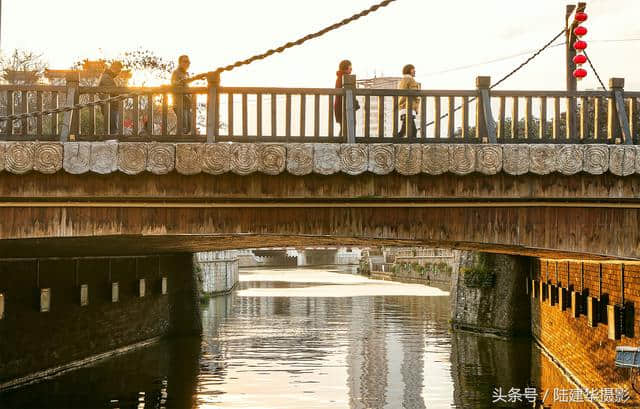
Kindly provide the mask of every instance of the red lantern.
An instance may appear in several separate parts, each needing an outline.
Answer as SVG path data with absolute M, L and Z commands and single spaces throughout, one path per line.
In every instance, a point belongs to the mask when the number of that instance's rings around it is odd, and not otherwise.
M 586 49 L 587 48 L 587 44 L 585 41 L 579 40 L 574 43 L 574 49 L 577 50 L 581 51 Z
M 579 26 L 575 28 L 574 33 L 576 36 L 581 37 L 587 34 L 588 30 L 583 26 Z
M 583 64 L 587 62 L 587 57 L 583 54 L 578 54 L 573 58 L 573 62 L 578 65 Z
M 581 22 L 583 22 L 587 20 L 588 19 L 588 15 L 586 13 L 582 12 L 577 12 L 575 15 L 575 20 Z
M 578 79 L 582 79 L 586 77 L 587 76 L 587 72 L 585 69 L 579 68 L 575 70 L 574 69 L 573 76 Z

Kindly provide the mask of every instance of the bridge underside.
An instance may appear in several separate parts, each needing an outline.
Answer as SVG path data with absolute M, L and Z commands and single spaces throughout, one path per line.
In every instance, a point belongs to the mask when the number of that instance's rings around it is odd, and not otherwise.
M 49 175 L 28 174 L 20 175 L 0 174 L 0 254 L 2 258 L 13 257 L 136 255 L 232 248 L 314 245 L 401 245 L 416 244 L 537 256 L 638 259 L 640 254 L 640 205 L 636 202 L 640 191 L 640 176 L 586 175 L 478 175 L 403 176 L 395 173 L 384 176 L 370 174 L 321 176 L 263 175 L 201 175 L 185 176 L 173 173 L 162 176 L 143 174 L 137 176 L 88 174 L 76 176 L 64 173 Z

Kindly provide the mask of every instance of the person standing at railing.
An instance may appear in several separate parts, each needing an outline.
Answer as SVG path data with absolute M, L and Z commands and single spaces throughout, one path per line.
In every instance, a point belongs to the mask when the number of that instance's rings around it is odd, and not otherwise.
M 122 63 L 119 61 L 113 61 L 108 69 L 103 72 L 99 80 L 98 87 L 118 87 L 116 80 L 122 70 Z M 118 134 L 121 128 L 122 118 L 122 113 L 120 109 L 120 101 L 109 102 L 110 111 L 109 126 L 107 134 L 112 135 Z M 101 110 L 104 120 L 105 128 L 107 125 L 107 114 L 106 105 L 100 105 Z M 104 98 L 117 96 L 114 94 L 101 96 Z
M 348 60 L 342 60 L 339 65 L 339 69 L 336 73 L 337 79 L 336 77 L 335 88 L 338 89 L 343 89 L 343 75 L 351 75 L 352 71 L 352 63 Z M 334 114 L 336 122 L 339 124 L 340 128 L 339 135 L 343 136 L 342 130 L 343 116 L 343 103 L 341 95 L 336 95 L 334 101 Z M 357 99 L 354 99 L 354 109 L 357 110 L 360 108 Z
M 415 122 L 415 116 L 420 106 L 420 99 L 416 97 L 412 98 L 411 103 L 411 107 L 407 107 L 407 96 L 400 96 L 398 106 L 400 110 L 402 124 L 398 136 L 403 137 L 407 135 L 412 138 L 416 137 L 417 133 Z M 403 90 L 420 90 L 420 84 L 414 79 L 416 71 L 415 68 L 411 63 L 403 67 L 403 78 L 398 85 L 398 89 Z
M 190 66 L 190 61 L 188 55 L 181 55 L 178 60 L 178 67 L 173 72 L 171 78 L 171 85 L 176 86 L 185 87 L 188 83 L 205 78 L 206 74 L 201 74 L 190 78 L 187 70 Z M 188 135 L 191 131 L 191 120 L 192 112 L 191 108 L 192 104 L 192 99 L 191 95 L 184 93 L 182 97 L 182 110 L 183 134 Z M 176 104 L 174 103 L 173 109 L 177 116 L 176 108 Z M 179 95 L 174 94 L 174 102 Z M 178 129 L 175 133 L 179 133 Z

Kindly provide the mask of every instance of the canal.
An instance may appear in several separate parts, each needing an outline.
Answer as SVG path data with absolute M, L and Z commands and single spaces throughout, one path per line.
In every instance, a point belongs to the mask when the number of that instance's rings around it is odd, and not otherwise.
M 45 381 L 0 394 L 0 407 L 5 408 L 306 408 L 462 408 L 531 407 L 531 403 L 495 404 L 491 400 L 494 389 L 524 388 L 534 383 L 543 357 L 530 340 L 505 340 L 461 332 L 452 333 L 449 328 L 449 298 L 447 290 L 423 285 L 373 281 L 336 268 L 309 269 L 255 269 L 242 272 L 239 289 L 230 295 L 212 298 L 203 303 L 203 337 L 164 341 L 147 348 L 105 360 Z

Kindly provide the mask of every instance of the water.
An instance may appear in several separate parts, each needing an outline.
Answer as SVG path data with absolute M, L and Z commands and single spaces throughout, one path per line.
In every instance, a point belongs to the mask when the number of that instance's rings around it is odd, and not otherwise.
M 375 281 L 327 269 L 305 270 L 255 270 L 241 274 L 241 289 L 232 295 L 211 299 L 203 308 L 203 338 L 171 340 L 68 373 L 50 380 L 0 394 L 0 407 L 15 408 L 242 408 L 271 409 L 302 408 L 431 408 L 493 408 L 492 391 L 497 387 L 524 387 L 530 383 L 532 355 L 538 353 L 529 341 L 508 341 L 449 331 L 449 297 L 445 290 L 424 286 Z

